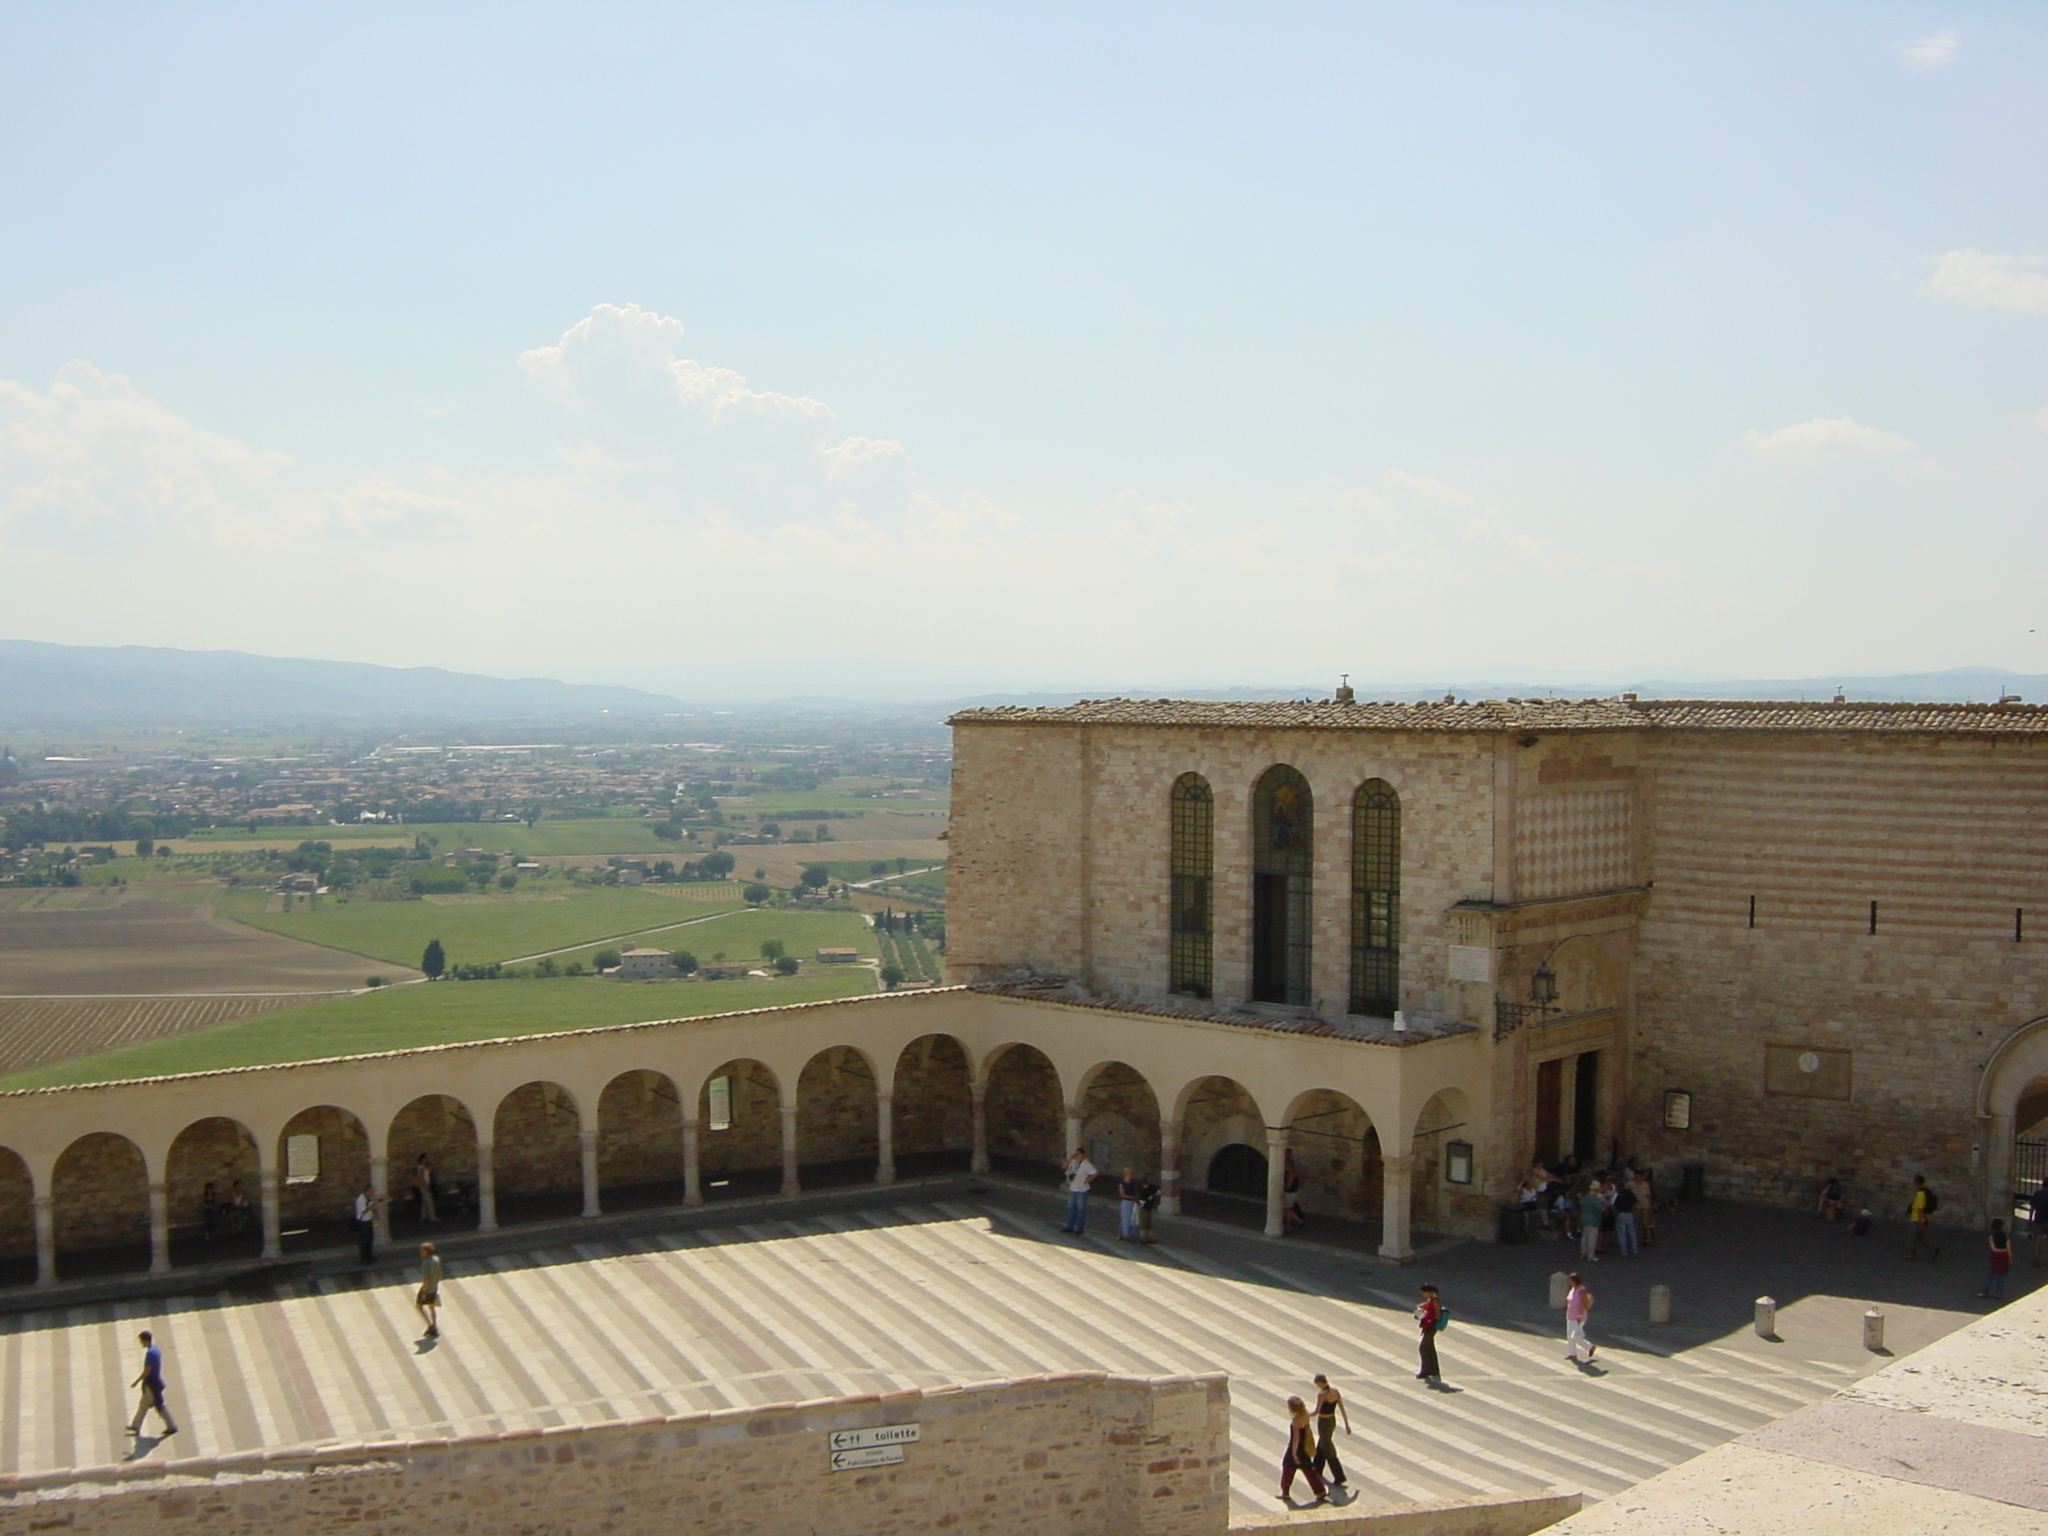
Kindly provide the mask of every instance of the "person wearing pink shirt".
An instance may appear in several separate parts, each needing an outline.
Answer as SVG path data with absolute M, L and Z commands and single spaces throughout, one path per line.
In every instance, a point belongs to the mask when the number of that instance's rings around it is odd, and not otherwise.
M 1586 1334 L 1586 1323 L 1594 1304 L 1594 1296 L 1585 1285 L 1581 1274 L 1574 1272 L 1569 1275 L 1570 1287 L 1566 1299 L 1566 1332 L 1570 1351 L 1565 1358 L 1581 1366 L 1592 1362 L 1597 1347 L 1590 1343 Z

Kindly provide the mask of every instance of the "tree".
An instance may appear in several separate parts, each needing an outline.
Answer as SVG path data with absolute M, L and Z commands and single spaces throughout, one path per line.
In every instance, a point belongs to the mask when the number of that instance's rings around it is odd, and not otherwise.
M 820 889 L 827 885 L 831 877 L 829 869 L 825 864 L 812 864 L 805 867 L 801 876 L 801 881 L 804 886 L 814 890 Z
M 421 959 L 420 968 L 429 979 L 437 979 L 442 976 L 446 968 L 446 955 L 442 942 L 437 938 L 430 940 L 426 946 Z
M 706 855 L 698 864 L 700 871 L 709 878 L 722 879 L 728 876 L 735 866 L 736 860 L 732 854 L 719 850 Z
M 792 976 L 798 973 L 800 963 L 797 957 L 786 955 L 775 958 L 774 967 L 777 972 L 784 976 Z
M 772 893 L 770 888 L 766 884 L 754 883 L 746 886 L 743 891 L 744 898 L 750 905 L 758 906 L 768 901 Z
M 817 824 L 813 840 L 821 842 L 832 840 L 832 834 L 827 824 L 821 822 Z
M 678 974 L 687 976 L 696 972 L 699 967 L 698 959 L 692 952 L 685 950 L 676 950 L 671 957 L 672 963 Z
M 878 860 L 870 864 L 870 875 L 875 876 L 887 875 L 889 868 L 889 864 L 887 860 Z
M 766 836 L 779 838 L 783 832 L 778 822 L 767 821 L 762 823 L 760 827 L 761 833 Z
M 672 841 L 680 841 L 683 829 L 678 824 L 671 821 L 664 821 L 654 825 L 652 830 L 657 838 Z
M 596 951 L 592 958 L 593 967 L 599 971 L 615 968 L 621 963 L 621 955 L 617 949 L 606 948 Z
M 498 876 L 497 883 L 500 888 L 507 891 L 514 889 L 518 883 L 518 877 L 515 873 L 507 872 Z
M 763 940 L 760 945 L 760 953 L 762 958 L 773 961 L 782 958 L 786 952 L 784 941 L 778 938 L 769 938 Z
M 896 990 L 905 979 L 905 973 L 902 967 L 892 963 L 883 966 L 880 971 L 880 977 L 886 990 Z
M 542 816 L 543 812 L 536 808 L 529 808 L 524 817 L 525 824 L 531 831 Z
M 153 840 L 146 836 L 137 839 L 135 846 L 136 857 L 147 858 L 153 855 L 155 846 Z
M 559 974 L 559 967 L 556 961 L 551 957 L 543 957 L 536 964 L 534 973 L 536 977 L 553 977 Z

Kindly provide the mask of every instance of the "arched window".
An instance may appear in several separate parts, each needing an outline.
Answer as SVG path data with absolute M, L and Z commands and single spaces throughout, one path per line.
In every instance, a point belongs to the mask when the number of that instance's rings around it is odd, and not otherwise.
M 1174 993 L 1203 998 L 1212 996 L 1212 935 L 1213 803 L 1209 784 L 1199 774 L 1182 774 L 1173 784 L 1170 800 L 1170 882 L 1171 944 L 1169 989 Z
M 1306 1007 L 1310 1001 L 1310 890 L 1314 800 L 1305 777 L 1288 765 L 1276 765 L 1260 778 L 1253 799 L 1253 958 L 1252 1000 Z
M 1387 782 L 1373 778 L 1358 789 L 1353 804 L 1352 909 L 1352 969 L 1350 1013 L 1388 1018 L 1399 1006 L 1400 864 L 1400 810 L 1398 796 Z

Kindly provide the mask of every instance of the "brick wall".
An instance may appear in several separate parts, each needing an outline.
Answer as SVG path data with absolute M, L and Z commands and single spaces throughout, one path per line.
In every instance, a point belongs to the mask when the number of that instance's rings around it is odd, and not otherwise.
M 799 1121 L 798 1151 L 800 1164 L 858 1162 L 872 1164 L 878 1156 L 877 1084 L 873 1068 L 862 1053 L 850 1047 L 836 1047 L 818 1054 L 803 1068 L 798 1085 L 798 1102 L 804 1109 Z
M 962 1045 L 951 1036 L 930 1035 L 913 1042 L 902 1052 L 896 1065 L 893 1092 L 892 1131 L 898 1156 L 945 1151 L 968 1152 L 972 1145 L 972 1106 L 969 1063 Z
M 1005 1050 L 990 1069 L 985 1104 L 989 1150 L 993 1156 L 1019 1158 L 1057 1167 L 1066 1157 L 1064 1104 L 1061 1085 L 1049 1060 L 1034 1048 L 1020 1044 Z
M 56 1239 L 59 1251 L 74 1251 L 148 1240 L 148 1181 L 142 1152 L 123 1136 L 96 1132 L 71 1144 L 57 1161 L 51 1190 L 55 1203 Z
M 582 1189 L 580 1129 L 582 1124 L 578 1106 L 558 1084 L 538 1082 L 523 1085 L 504 1098 L 494 1115 L 493 1165 L 500 1195 L 574 1191 Z
M 601 1186 L 622 1186 L 679 1180 L 682 1175 L 682 1109 L 675 1084 L 663 1074 L 640 1070 L 619 1075 L 603 1090 L 598 1108 L 599 1172 Z
M 670 1536 L 743 1536 L 802 1531 L 808 1536 L 1049 1536 L 1223 1536 L 1227 1524 L 1229 1404 L 1224 1377 L 1132 1379 L 1087 1372 L 965 1387 L 460 1439 L 123 1465 L 0 1481 L 0 1536 L 59 1528 L 79 1536 L 202 1531 L 211 1536 L 377 1532 L 384 1536 Z M 901 1465 L 836 1472 L 828 1470 L 827 1435 L 836 1430 L 907 1423 L 921 1426 Z

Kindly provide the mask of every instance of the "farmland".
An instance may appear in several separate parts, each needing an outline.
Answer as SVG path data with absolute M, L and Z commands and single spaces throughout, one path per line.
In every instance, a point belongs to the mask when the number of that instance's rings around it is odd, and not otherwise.
M 202 909 L 178 903 L 134 900 L 111 906 L 0 911 L 0 995 L 272 993 L 319 993 L 361 986 L 368 968 L 358 957 L 276 937 L 206 915 Z M 417 952 L 394 962 L 400 975 L 411 975 L 405 959 L 418 960 Z
M 569 888 L 541 893 L 513 892 L 404 901 L 329 903 L 309 912 L 278 914 L 224 907 L 244 922 L 289 937 L 350 951 L 396 965 L 416 964 L 429 940 L 441 939 L 451 964 L 493 963 L 693 923 L 742 907 L 738 887 L 729 881 L 664 886 Z
M 0 1079 L 0 1091 L 262 1065 L 671 1018 L 694 1017 L 872 993 L 875 973 L 864 967 L 811 967 L 797 977 L 639 983 L 583 978 L 505 982 L 448 982 L 387 988 L 46 1066 Z
M 0 998 L 0 1073 L 17 1073 L 90 1054 L 117 1049 L 305 1005 L 303 994 L 233 997 L 203 996 L 146 998 Z
M 763 941 L 780 940 L 788 953 L 809 964 L 815 949 L 830 947 L 855 948 L 865 957 L 877 956 L 876 933 L 856 913 L 761 909 L 735 912 L 712 921 L 636 940 L 657 948 L 689 950 L 702 962 L 757 960 Z M 557 958 L 589 963 L 596 946 Z

